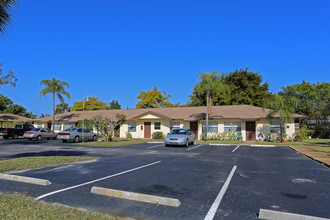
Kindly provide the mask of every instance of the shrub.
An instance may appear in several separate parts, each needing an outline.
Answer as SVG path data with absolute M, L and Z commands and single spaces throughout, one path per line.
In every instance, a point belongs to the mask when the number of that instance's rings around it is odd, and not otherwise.
M 306 124 L 305 126 L 304 124 L 301 128 L 299 133 L 297 133 L 296 138 L 297 141 L 304 141 L 302 140 L 307 139 L 307 131 L 308 133 L 307 128 Z
M 155 132 L 152 134 L 152 138 L 155 139 L 164 139 L 165 138 L 165 134 L 164 136 L 163 132 Z
M 128 139 L 132 139 L 132 135 L 130 131 L 127 131 L 126 134 L 126 138 Z

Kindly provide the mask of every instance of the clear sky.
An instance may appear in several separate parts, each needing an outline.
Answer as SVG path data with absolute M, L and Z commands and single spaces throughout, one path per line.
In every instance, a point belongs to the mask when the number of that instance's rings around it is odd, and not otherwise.
M 304 80 L 314 83 L 330 81 L 330 0 L 289 0 L 233 0 L 229 1 L 187 0 L 100 0 L 96 1 L 78 0 L 61 1 L 55 0 L 21 0 L 13 13 L 15 17 L 4 35 L 0 36 L 0 61 L 4 63 L 4 72 L 14 71 L 18 78 L 17 87 L 1 86 L 0 93 L 38 115 L 52 112 L 51 96 L 39 97 L 41 80 L 54 77 L 70 84 L 71 101 L 65 99 L 72 107 L 73 101 L 80 101 L 87 96 L 96 96 L 106 103 L 116 99 L 123 107 L 135 108 L 140 91 L 152 90 L 154 86 L 172 96 L 171 101 L 184 103 L 188 101 L 194 84 L 198 82 L 197 73 L 213 71 L 228 72 L 239 68 L 250 67 L 251 71 L 260 72 L 264 80 L 268 82 L 272 91 L 276 93 L 284 86 L 300 83 Z

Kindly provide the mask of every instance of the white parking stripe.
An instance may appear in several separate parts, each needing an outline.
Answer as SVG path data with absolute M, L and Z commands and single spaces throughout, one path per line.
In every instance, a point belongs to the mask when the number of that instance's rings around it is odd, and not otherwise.
M 91 181 L 77 185 L 66 188 L 59 190 L 48 193 L 40 196 L 35 199 L 35 200 L 39 200 L 48 196 L 55 194 L 72 189 L 87 185 L 93 183 L 110 178 L 117 176 L 134 171 L 140 169 L 145 168 L 159 163 L 162 161 L 157 161 L 152 163 L 138 167 L 128 170 L 115 174 L 101 178 Z
M 232 152 L 235 152 L 240 146 L 239 144 Z
M 223 197 L 227 189 L 232 178 L 237 167 L 238 166 L 234 166 L 231 171 L 219 193 L 211 207 L 206 216 L 204 219 L 205 220 L 213 220 L 214 217 L 220 204 Z
M 204 145 L 198 145 L 194 147 L 192 147 L 187 149 L 187 151 L 197 148 L 202 146 Z
M 146 147 L 149 149 L 156 148 L 161 146 L 165 146 L 165 144 L 161 144 L 159 145 L 152 146 L 150 147 Z

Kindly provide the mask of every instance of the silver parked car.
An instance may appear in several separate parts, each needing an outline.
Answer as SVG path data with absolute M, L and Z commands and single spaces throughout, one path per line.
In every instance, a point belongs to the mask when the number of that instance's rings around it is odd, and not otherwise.
M 97 134 L 96 134 L 92 132 L 87 129 L 81 128 L 69 128 L 62 132 L 59 132 L 57 135 L 57 139 L 62 140 L 62 142 L 77 142 L 82 141 L 83 137 L 84 139 L 84 141 L 96 141 L 97 139 Z
M 190 129 L 184 128 L 177 128 L 175 129 L 174 129 L 166 136 L 165 141 L 165 145 L 166 147 L 170 145 L 184 145 L 188 147 L 190 143 L 191 144 L 194 144 L 195 139 L 195 135 L 194 134 Z
M 37 140 L 39 141 L 43 139 L 56 139 L 57 134 L 50 129 L 48 128 L 33 128 L 32 130 L 24 132 L 24 133 L 23 137 L 28 139 L 29 140 Z

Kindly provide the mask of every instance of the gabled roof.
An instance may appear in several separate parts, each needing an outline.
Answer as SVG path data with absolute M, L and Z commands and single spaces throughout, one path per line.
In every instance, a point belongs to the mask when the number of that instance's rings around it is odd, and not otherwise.
M 206 107 L 179 107 L 175 108 L 164 108 L 142 109 L 133 109 L 111 110 L 103 110 L 85 111 L 84 114 L 85 119 L 91 119 L 97 115 L 102 115 L 103 117 L 114 118 L 118 113 L 126 115 L 126 120 L 138 120 L 143 116 L 147 114 L 151 114 L 173 120 L 194 121 L 205 120 Z M 270 111 L 270 109 L 263 109 L 260 107 L 251 106 L 247 105 L 228 105 L 224 106 L 212 106 L 212 113 L 209 119 L 228 119 L 249 120 L 253 121 L 267 118 L 267 115 Z M 55 116 L 55 121 L 71 122 L 75 122 L 82 121 L 82 111 L 76 111 L 72 112 L 68 112 L 63 114 L 59 114 Z M 32 120 L 38 122 L 52 122 L 52 116 L 41 118 Z M 307 118 L 306 116 L 295 114 L 293 114 L 292 118 Z M 279 114 L 275 114 L 273 118 L 279 118 Z
M 10 122 L 19 121 L 27 122 L 31 120 L 32 119 L 21 116 L 13 114 L 7 113 L 3 114 L 0 114 L 0 121 L 6 121 Z

